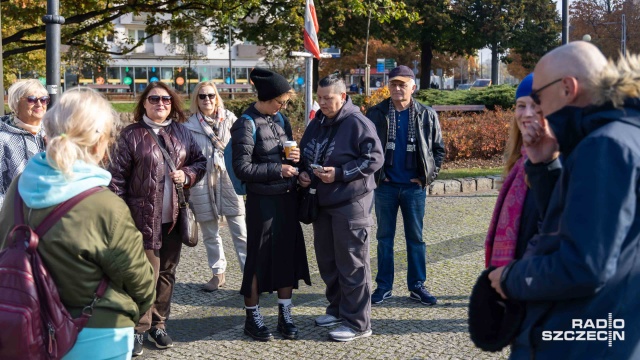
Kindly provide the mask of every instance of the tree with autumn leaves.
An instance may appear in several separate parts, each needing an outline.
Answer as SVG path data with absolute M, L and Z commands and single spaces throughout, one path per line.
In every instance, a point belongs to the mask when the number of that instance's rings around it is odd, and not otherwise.
M 372 38 L 397 50 L 396 58 L 403 63 L 419 59 L 422 81 L 427 81 L 433 62 L 444 69 L 459 68 L 459 59 L 475 55 L 477 50 L 487 45 L 518 53 L 524 61 L 535 62 L 545 49 L 554 45 L 552 34 L 557 38 L 557 14 L 546 11 L 540 14 L 539 9 L 548 10 L 551 0 L 483 1 L 461 0 L 456 1 L 444 0 L 427 1 L 415 0 L 315 0 L 320 27 L 319 38 L 322 47 L 333 45 L 341 48 L 344 57 L 360 57 L 365 46 L 367 22 L 371 21 L 370 32 Z M 204 27 L 213 35 L 215 42 L 225 44 L 228 40 L 230 25 L 236 30 L 231 34 L 236 39 L 245 39 L 266 47 L 269 55 L 282 57 L 289 51 L 302 49 L 302 28 L 304 13 L 304 0 L 248 0 L 235 2 L 226 0 L 162 0 L 158 1 L 144 0 L 60 0 L 60 13 L 66 20 L 62 28 L 62 42 L 67 60 L 105 66 L 110 56 L 130 52 L 147 39 L 128 39 L 118 53 L 111 53 L 104 42 L 113 32 L 113 20 L 125 14 L 150 14 L 145 18 L 147 38 L 166 30 L 185 31 Z M 24 68 L 44 72 L 45 25 L 40 20 L 46 11 L 46 0 L 1 0 L 5 80 L 16 76 L 16 69 Z M 547 35 L 527 44 L 526 37 L 540 34 L 539 28 Z M 336 61 L 322 61 L 325 66 L 335 69 Z M 369 56 L 369 64 L 375 57 Z

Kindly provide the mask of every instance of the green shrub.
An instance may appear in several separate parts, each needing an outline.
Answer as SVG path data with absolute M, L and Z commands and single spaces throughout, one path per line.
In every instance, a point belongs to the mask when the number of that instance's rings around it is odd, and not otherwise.
M 481 89 L 463 90 L 447 91 L 430 89 L 418 91 L 414 98 L 427 105 L 485 105 L 490 111 L 500 107 L 504 109 L 509 109 L 513 107 L 515 100 L 515 87 L 510 85 L 499 85 Z
M 511 110 L 505 111 L 498 106 L 495 111 L 486 111 L 460 117 L 454 117 L 440 116 L 440 122 L 443 139 L 445 143 L 446 153 L 445 161 L 453 161 L 463 159 L 489 159 L 504 152 L 506 142 L 508 135 L 509 126 L 515 113 Z

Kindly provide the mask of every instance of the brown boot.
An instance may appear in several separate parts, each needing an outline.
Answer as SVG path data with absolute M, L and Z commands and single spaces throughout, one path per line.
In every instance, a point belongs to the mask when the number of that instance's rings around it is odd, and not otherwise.
M 226 274 L 223 273 L 219 274 L 214 274 L 210 281 L 206 284 L 203 286 L 203 290 L 208 292 L 212 292 L 218 290 L 219 287 L 223 287 L 225 284 L 225 275 Z

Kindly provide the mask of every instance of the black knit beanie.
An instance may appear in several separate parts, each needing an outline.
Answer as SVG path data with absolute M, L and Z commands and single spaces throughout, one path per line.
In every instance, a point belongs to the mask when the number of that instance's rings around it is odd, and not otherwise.
M 256 88 L 258 95 L 258 99 L 261 101 L 266 101 L 274 99 L 291 90 L 291 87 L 286 79 L 281 75 L 270 70 L 261 68 L 254 68 L 250 74 L 250 78 Z

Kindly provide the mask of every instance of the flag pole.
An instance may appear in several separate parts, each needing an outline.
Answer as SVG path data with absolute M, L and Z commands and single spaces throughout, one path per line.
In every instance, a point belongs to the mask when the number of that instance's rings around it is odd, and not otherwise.
M 305 58 L 305 63 L 306 67 L 305 72 L 305 117 L 304 122 L 306 128 L 310 120 L 310 115 L 313 105 L 313 95 L 312 91 L 313 83 L 313 59 L 314 55 L 310 53 L 306 52 L 299 52 L 293 51 L 288 55 L 291 57 L 301 57 Z M 323 58 L 331 58 L 331 54 L 326 54 L 322 53 L 320 57 Z

